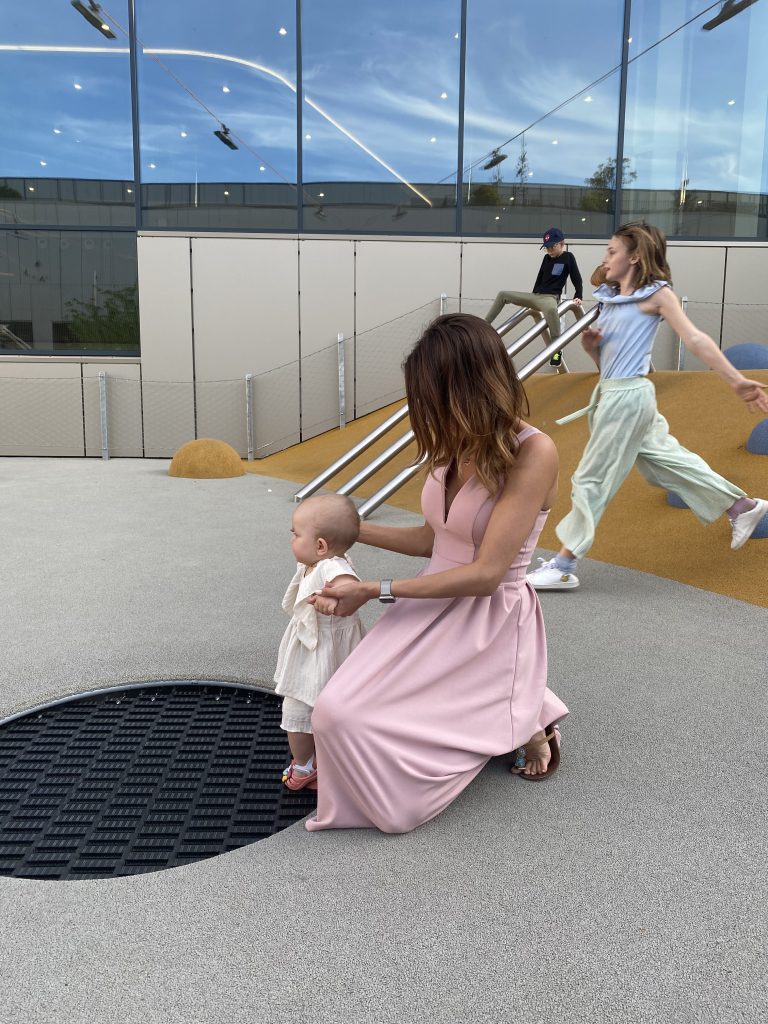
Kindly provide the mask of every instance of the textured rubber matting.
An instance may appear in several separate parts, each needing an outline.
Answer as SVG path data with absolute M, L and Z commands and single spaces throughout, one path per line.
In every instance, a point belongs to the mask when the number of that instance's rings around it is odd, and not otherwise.
M 159 870 L 218 855 L 272 835 L 308 814 L 315 806 L 315 793 L 306 789 L 293 794 L 281 784 L 281 772 L 290 757 L 284 733 L 280 730 L 280 699 L 272 694 L 215 684 L 205 686 L 184 684 L 146 686 L 86 696 L 20 717 L 0 727 L 0 875 L 44 879 L 79 879 L 128 875 Z

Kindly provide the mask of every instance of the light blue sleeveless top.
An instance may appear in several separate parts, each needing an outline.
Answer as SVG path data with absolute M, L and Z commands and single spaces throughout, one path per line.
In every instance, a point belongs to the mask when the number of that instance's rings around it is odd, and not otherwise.
M 610 285 L 602 284 L 593 294 L 603 305 L 595 327 L 603 333 L 600 345 L 600 379 L 626 378 L 645 375 L 649 372 L 653 343 L 662 318 L 658 315 L 651 315 L 641 312 L 638 305 L 661 288 L 669 286 L 666 281 L 658 280 L 636 290 L 630 295 L 618 295 Z

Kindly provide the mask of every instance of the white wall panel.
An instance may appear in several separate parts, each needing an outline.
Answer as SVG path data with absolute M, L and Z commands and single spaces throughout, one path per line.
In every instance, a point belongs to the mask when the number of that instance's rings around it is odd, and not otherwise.
M 300 250 L 301 388 L 302 440 L 307 439 L 339 425 L 339 391 L 337 337 L 340 332 L 345 337 L 345 396 L 346 418 L 352 419 L 354 395 L 354 301 L 355 265 L 354 242 L 350 240 L 302 240 Z
M 483 317 L 499 291 L 507 290 L 530 291 L 535 281 L 543 254 L 539 249 L 540 242 L 507 242 L 465 241 L 462 246 L 462 272 L 461 287 L 462 311 Z
M 768 247 L 739 247 L 729 249 L 725 274 L 725 307 L 723 325 L 722 348 L 727 348 L 733 345 L 747 343 L 768 343 L 768 321 L 765 304 L 768 300 L 765 290 L 765 282 L 768 278 Z
M 356 407 L 358 416 L 404 397 L 400 363 L 427 323 L 439 313 L 441 292 L 453 297 L 460 295 L 460 242 L 412 242 L 358 241 L 356 247 Z
M 246 373 L 254 373 L 255 437 L 259 457 L 299 441 L 298 243 L 296 239 L 245 239 L 194 238 L 192 252 L 193 314 L 198 436 L 214 436 L 231 444 L 243 455 L 247 454 L 244 393 Z
M 194 410 L 190 259 L 190 242 L 189 238 L 140 236 L 138 240 L 138 267 L 145 454 L 149 457 L 171 457 L 180 446 L 195 437 L 195 414 Z

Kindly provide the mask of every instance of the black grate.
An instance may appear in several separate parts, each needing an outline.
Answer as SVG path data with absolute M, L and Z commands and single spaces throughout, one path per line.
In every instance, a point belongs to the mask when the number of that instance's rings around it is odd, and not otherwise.
M 221 854 L 272 835 L 308 814 L 315 807 L 315 794 L 306 789 L 294 794 L 281 784 L 281 771 L 290 756 L 280 721 L 280 699 L 272 694 L 218 684 L 204 686 L 180 683 L 128 689 L 86 696 L 15 719 L 0 728 L 0 875 L 44 879 L 113 877 L 160 870 Z

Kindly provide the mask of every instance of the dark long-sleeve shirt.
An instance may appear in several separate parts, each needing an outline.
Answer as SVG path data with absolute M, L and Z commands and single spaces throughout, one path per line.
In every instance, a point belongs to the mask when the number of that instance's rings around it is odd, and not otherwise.
M 534 293 L 560 296 L 565 287 L 567 279 L 570 275 L 575 291 L 575 298 L 582 299 L 582 279 L 574 256 L 570 251 L 565 251 L 555 258 L 546 253 L 543 258 L 541 266 L 533 288 Z

